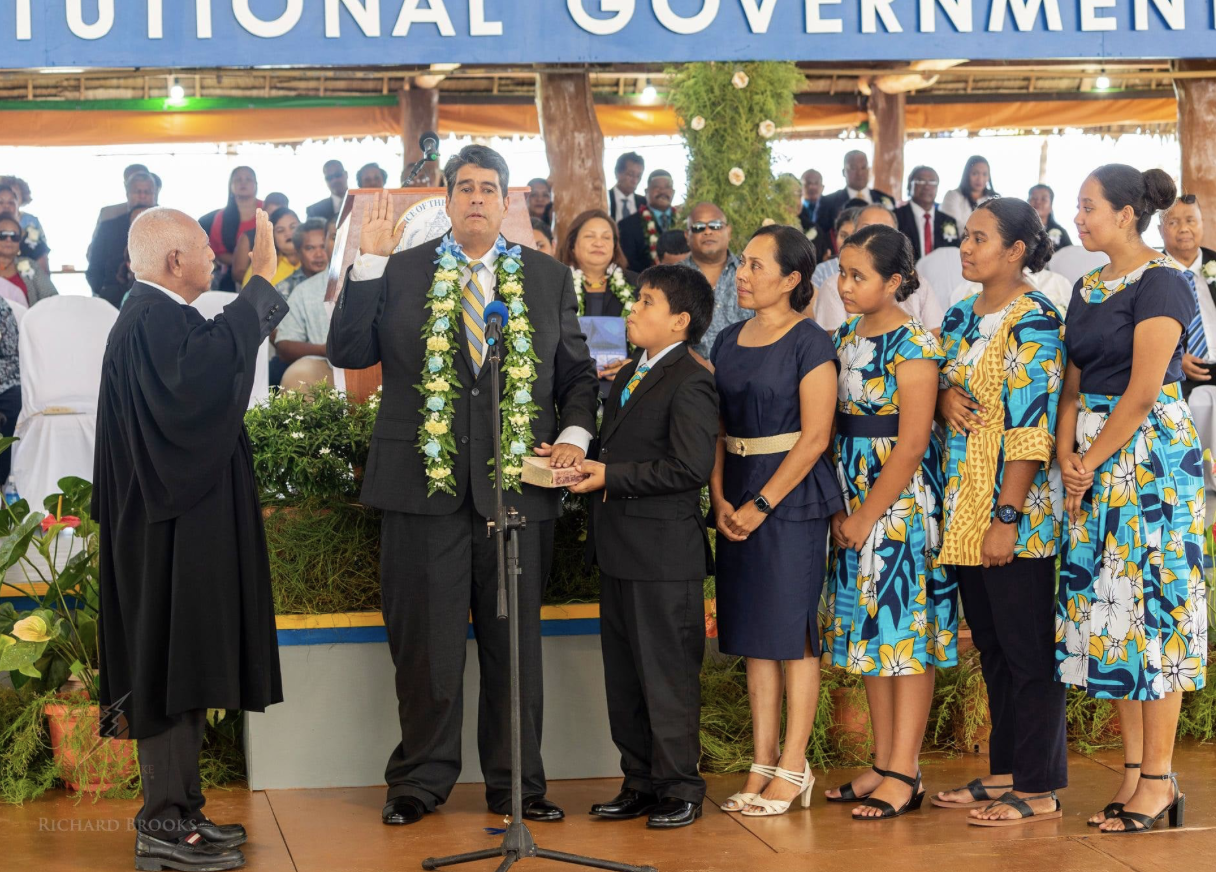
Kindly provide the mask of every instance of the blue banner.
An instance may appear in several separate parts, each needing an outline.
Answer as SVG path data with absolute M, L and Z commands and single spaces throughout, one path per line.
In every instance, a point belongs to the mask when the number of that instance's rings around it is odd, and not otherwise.
M 866 60 L 1113 58 L 1199 58 L 1216 56 L 1216 0 L 0 0 L 0 68 L 276 66 L 361 66 L 438 63 L 495 64 L 721 61 L 770 59 L 856 62 Z

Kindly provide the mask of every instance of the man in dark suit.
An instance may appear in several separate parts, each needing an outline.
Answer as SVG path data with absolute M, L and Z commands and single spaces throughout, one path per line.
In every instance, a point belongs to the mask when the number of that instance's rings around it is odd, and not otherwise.
M 639 273 L 655 263 L 658 239 L 665 232 L 673 227 L 674 216 L 671 206 L 674 195 L 674 188 L 671 174 L 665 170 L 659 169 L 652 172 L 648 178 L 645 202 L 639 206 L 638 212 L 619 222 L 620 243 L 631 271 Z
M 497 619 L 497 561 L 495 541 L 486 537 L 486 519 L 493 517 L 495 501 L 489 463 L 495 456 L 489 366 L 481 364 L 483 309 L 498 293 L 497 263 L 511 245 L 499 235 L 508 204 L 508 168 L 500 154 L 483 146 L 469 145 L 445 165 L 451 234 L 398 253 L 390 195 L 377 193 L 364 216 L 359 255 L 346 278 L 330 326 L 327 355 L 334 366 L 352 368 L 382 365 L 383 393 L 365 472 L 361 502 L 382 509 L 381 578 L 384 618 L 395 668 L 402 738 L 386 765 L 387 801 L 381 816 L 386 824 L 411 824 L 446 800 L 461 771 L 462 680 L 470 609 L 481 671 L 478 742 L 488 806 L 493 813 L 509 814 L 511 777 L 508 623 Z M 577 319 L 572 273 L 556 260 L 524 247 L 520 256 L 525 314 L 533 329 L 532 436 L 554 466 L 569 467 L 583 459 L 595 427 L 599 383 Z M 526 486 L 507 498 L 528 520 L 518 535 L 522 570 L 519 591 L 524 817 L 530 820 L 560 820 L 564 812 L 545 799 L 546 783 L 540 752 L 542 697 L 540 618 L 541 595 L 552 559 L 553 523 L 560 511 L 559 492 Z M 457 286 L 444 291 L 454 304 L 453 351 L 445 336 L 421 334 L 430 319 L 437 246 L 459 245 Z M 417 386 L 436 353 L 449 353 L 457 382 L 445 393 L 451 425 L 421 413 L 425 401 Z M 428 454 L 434 436 L 450 445 L 450 493 L 437 490 L 428 497 Z
M 809 231 L 816 223 L 817 211 L 823 192 L 824 185 L 822 175 L 817 169 L 807 169 L 800 179 L 801 189 L 801 203 L 799 217 L 801 226 L 804 232 Z
M 907 192 L 911 200 L 894 210 L 898 229 L 911 240 L 917 260 L 940 247 L 959 247 L 961 232 L 959 223 L 954 217 L 940 211 L 935 201 L 940 178 L 934 169 L 926 166 L 916 166 L 908 176 Z
M 337 160 L 330 160 L 323 167 L 325 181 L 330 191 L 330 196 L 307 207 L 306 218 L 319 218 L 326 221 L 338 217 L 344 199 L 348 189 L 348 174 L 341 162 Z
M 634 214 L 647 204 L 645 198 L 637 194 L 636 190 L 644 171 L 644 160 L 641 155 L 635 152 L 626 152 L 618 157 L 615 167 L 616 184 L 608 193 L 608 210 L 613 220 L 619 224 L 624 219 Z
M 1176 261 L 1193 284 L 1199 318 L 1186 328 L 1184 335 L 1186 347 L 1182 362 L 1185 378 L 1183 389 L 1187 397 L 1195 387 L 1212 385 L 1212 379 L 1203 361 L 1216 359 L 1216 289 L 1216 252 L 1201 246 L 1204 232 L 1203 215 L 1197 198 L 1193 195 L 1183 195 L 1168 209 L 1160 213 L 1160 226 L 1165 252 Z
M 675 264 L 651 267 L 640 279 L 639 303 L 628 316 L 628 339 L 641 353 L 618 374 L 604 410 L 597 461 L 584 461 L 580 468 L 591 477 L 569 488 L 573 493 L 591 493 L 587 557 L 601 569 L 601 639 L 611 735 L 622 756 L 623 784 L 617 797 L 592 807 L 591 814 L 613 820 L 647 816 L 650 828 L 672 828 L 690 825 L 700 816 L 706 784 L 699 774 L 700 667 L 704 654 L 703 580 L 714 568 L 699 496 L 713 469 L 717 443 L 718 401 L 712 374 L 687 352 L 708 326 L 714 305 L 713 287 L 701 273 Z
M 870 204 L 883 204 L 889 209 L 895 209 L 894 199 L 885 192 L 869 187 L 870 171 L 866 155 L 858 150 L 851 150 L 845 155 L 842 173 L 846 181 L 846 187 L 842 189 L 821 197 L 818 205 L 816 221 L 821 233 L 833 238 L 833 250 L 839 253 L 833 236 L 835 219 L 840 210 L 852 199 L 858 199 Z

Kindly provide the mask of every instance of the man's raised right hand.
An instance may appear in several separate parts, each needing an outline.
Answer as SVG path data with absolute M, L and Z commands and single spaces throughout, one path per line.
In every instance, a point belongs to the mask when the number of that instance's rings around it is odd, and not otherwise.
M 404 231 L 404 223 L 399 232 L 394 232 L 394 223 L 391 193 L 378 191 L 373 197 L 365 210 L 362 218 L 360 238 L 360 252 L 388 257 L 393 253 Z

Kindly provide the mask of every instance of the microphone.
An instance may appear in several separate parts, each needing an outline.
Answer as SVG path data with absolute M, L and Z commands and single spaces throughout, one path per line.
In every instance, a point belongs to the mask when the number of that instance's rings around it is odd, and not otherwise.
M 486 359 L 501 360 L 502 330 L 509 316 L 507 306 L 499 300 L 495 300 L 487 305 L 483 311 L 484 327 L 484 334 L 486 342 Z
M 437 161 L 439 158 L 439 136 L 433 131 L 426 131 L 419 137 L 419 144 L 424 161 Z

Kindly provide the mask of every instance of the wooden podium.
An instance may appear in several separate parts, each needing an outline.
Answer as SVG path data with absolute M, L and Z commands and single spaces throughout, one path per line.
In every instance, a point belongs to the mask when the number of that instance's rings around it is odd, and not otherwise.
M 401 188 L 385 190 L 392 198 L 392 208 L 398 216 L 398 226 L 405 224 L 398 250 L 404 250 L 440 236 L 450 228 L 450 222 L 443 210 L 447 192 L 445 188 Z M 348 191 L 340 211 L 333 253 L 329 268 L 326 302 L 336 301 L 346 274 L 358 255 L 363 216 L 377 189 L 353 189 Z M 534 239 L 526 203 L 527 187 L 509 188 L 510 204 L 501 230 L 508 242 L 534 248 Z M 366 369 L 343 371 L 347 396 L 362 402 L 382 384 L 381 367 L 377 365 Z

